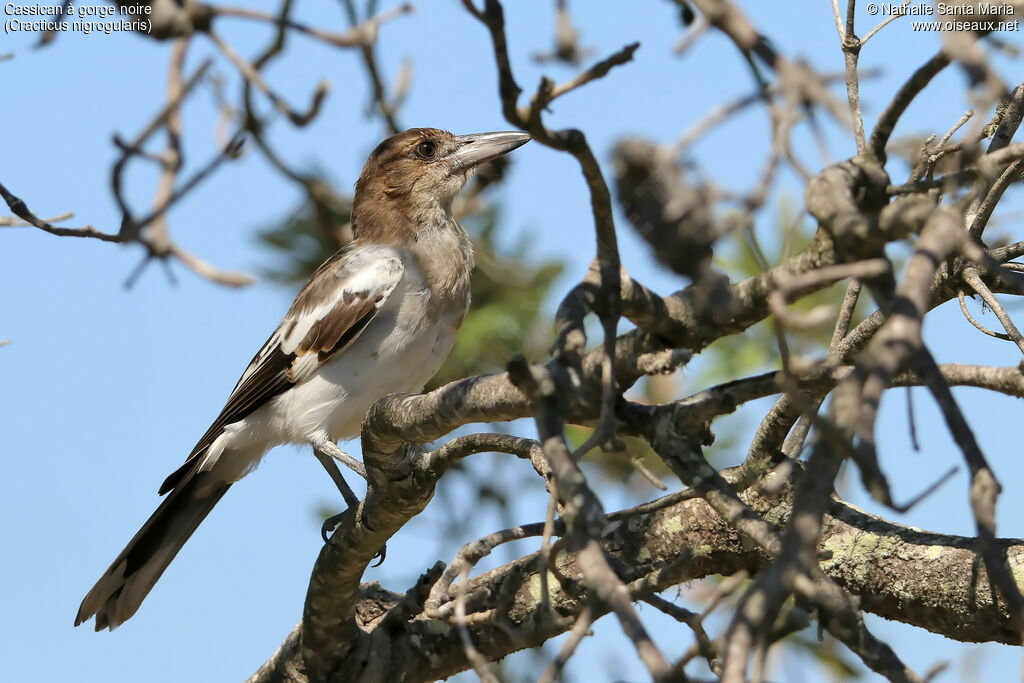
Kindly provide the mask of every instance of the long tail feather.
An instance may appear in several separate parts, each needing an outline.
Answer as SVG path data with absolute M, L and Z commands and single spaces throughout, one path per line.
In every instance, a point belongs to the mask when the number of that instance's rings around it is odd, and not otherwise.
M 167 497 L 120 554 L 84 599 L 75 620 L 76 627 L 95 615 L 97 631 L 108 628 L 112 630 L 134 615 L 143 601 L 177 553 L 229 488 L 231 482 L 218 482 L 211 479 L 211 473 L 197 472 L 180 483 Z

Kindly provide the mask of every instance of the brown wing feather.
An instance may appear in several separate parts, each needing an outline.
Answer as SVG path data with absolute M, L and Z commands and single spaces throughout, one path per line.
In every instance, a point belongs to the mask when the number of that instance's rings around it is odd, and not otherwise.
M 298 356 L 314 352 L 318 354 L 318 361 L 323 362 L 351 340 L 362 327 L 359 323 L 376 309 L 377 305 L 384 297 L 382 293 L 350 292 L 346 290 L 343 294 L 343 306 L 337 307 L 313 325 L 305 337 L 300 341 L 296 350 Z
M 337 253 L 317 270 L 300 292 L 281 325 L 254 357 L 219 415 L 196 445 L 183 465 L 166 478 L 158 491 L 162 495 L 188 478 L 198 466 L 203 455 L 225 427 L 246 417 L 273 398 L 305 378 L 295 376 L 294 369 L 310 354 L 316 354 L 318 366 L 346 347 L 369 323 L 390 291 L 344 291 L 340 301 L 314 323 L 293 353 L 285 353 L 281 347 L 281 340 L 294 330 L 298 319 L 316 310 L 317 305 L 336 290 L 343 275 L 335 267 L 335 273 L 328 273 L 349 250 L 345 248 Z

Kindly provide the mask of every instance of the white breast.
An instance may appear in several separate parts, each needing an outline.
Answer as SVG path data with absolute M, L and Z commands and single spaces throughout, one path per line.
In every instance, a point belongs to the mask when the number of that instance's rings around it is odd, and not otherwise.
M 465 302 L 455 302 L 449 307 L 442 307 L 440 315 L 429 316 L 428 305 L 431 294 L 415 264 L 407 263 L 404 277 L 385 306 L 379 311 L 355 341 L 323 366 L 315 376 L 290 390 L 266 406 L 272 413 L 266 417 L 284 427 L 288 441 L 303 443 L 325 437 L 334 441 L 358 435 L 365 413 L 376 400 L 389 393 L 418 391 L 438 370 L 451 351 L 465 308 Z

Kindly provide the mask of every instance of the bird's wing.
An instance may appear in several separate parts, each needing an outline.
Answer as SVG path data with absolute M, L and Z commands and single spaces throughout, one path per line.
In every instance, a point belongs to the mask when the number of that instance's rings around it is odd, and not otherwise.
M 194 448 L 186 462 L 166 479 L 160 489 L 161 495 L 178 485 L 195 467 L 207 449 L 221 433 L 224 427 L 245 417 L 274 397 L 313 376 L 317 370 L 354 340 L 386 302 L 402 278 L 404 266 L 399 253 L 388 247 L 349 247 L 338 252 L 317 269 L 301 290 L 281 323 L 252 360 L 229 397 L 223 410 Z

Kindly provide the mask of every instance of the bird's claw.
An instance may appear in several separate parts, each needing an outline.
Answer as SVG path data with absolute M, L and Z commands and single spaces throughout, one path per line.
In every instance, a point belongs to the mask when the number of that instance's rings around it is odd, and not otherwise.
M 329 541 L 331 536 L 340 523 L 345 512 L 344 512 L 331 516 L 324 520 L 321 530 L 321 535 L 325 544 Z
M 371 567 L 376 567 L 381 565 L 385 560 L 387 548 L 385 543 L 377 552 L 372 559 L 379 559 L 379 561 L 371 565 Z M 363 510 L 361 517 L 361 524 L 367 529 L 372 532 L 376 530 L 369 524 L 368 517 Z
M 324 520 L 321 530 L 321 535 L 325 543 L 328 543 L 344 516 L 348 512 L 347 510 L 338 514 L 331 516 Z M 385 561 L 387 549 L 385 543 L 371 559 L 378 560 L 372 567 L 380 566 Z M 374 531 L 373 527 L 369 524 L 364 513 L 361 517 L 361 524 L 367 529 L 372 532 Z
M 348 508 L 346 510 L 325 519 L 321 529 L 321 534 L 325 544 L 329 539 L 330 535 L 334 532 L 344 516 L 348 512 Z M 361 525 L 373 533 L 376 530 L 369 524 L 367 516 L 364 513 L 360 515 Z

